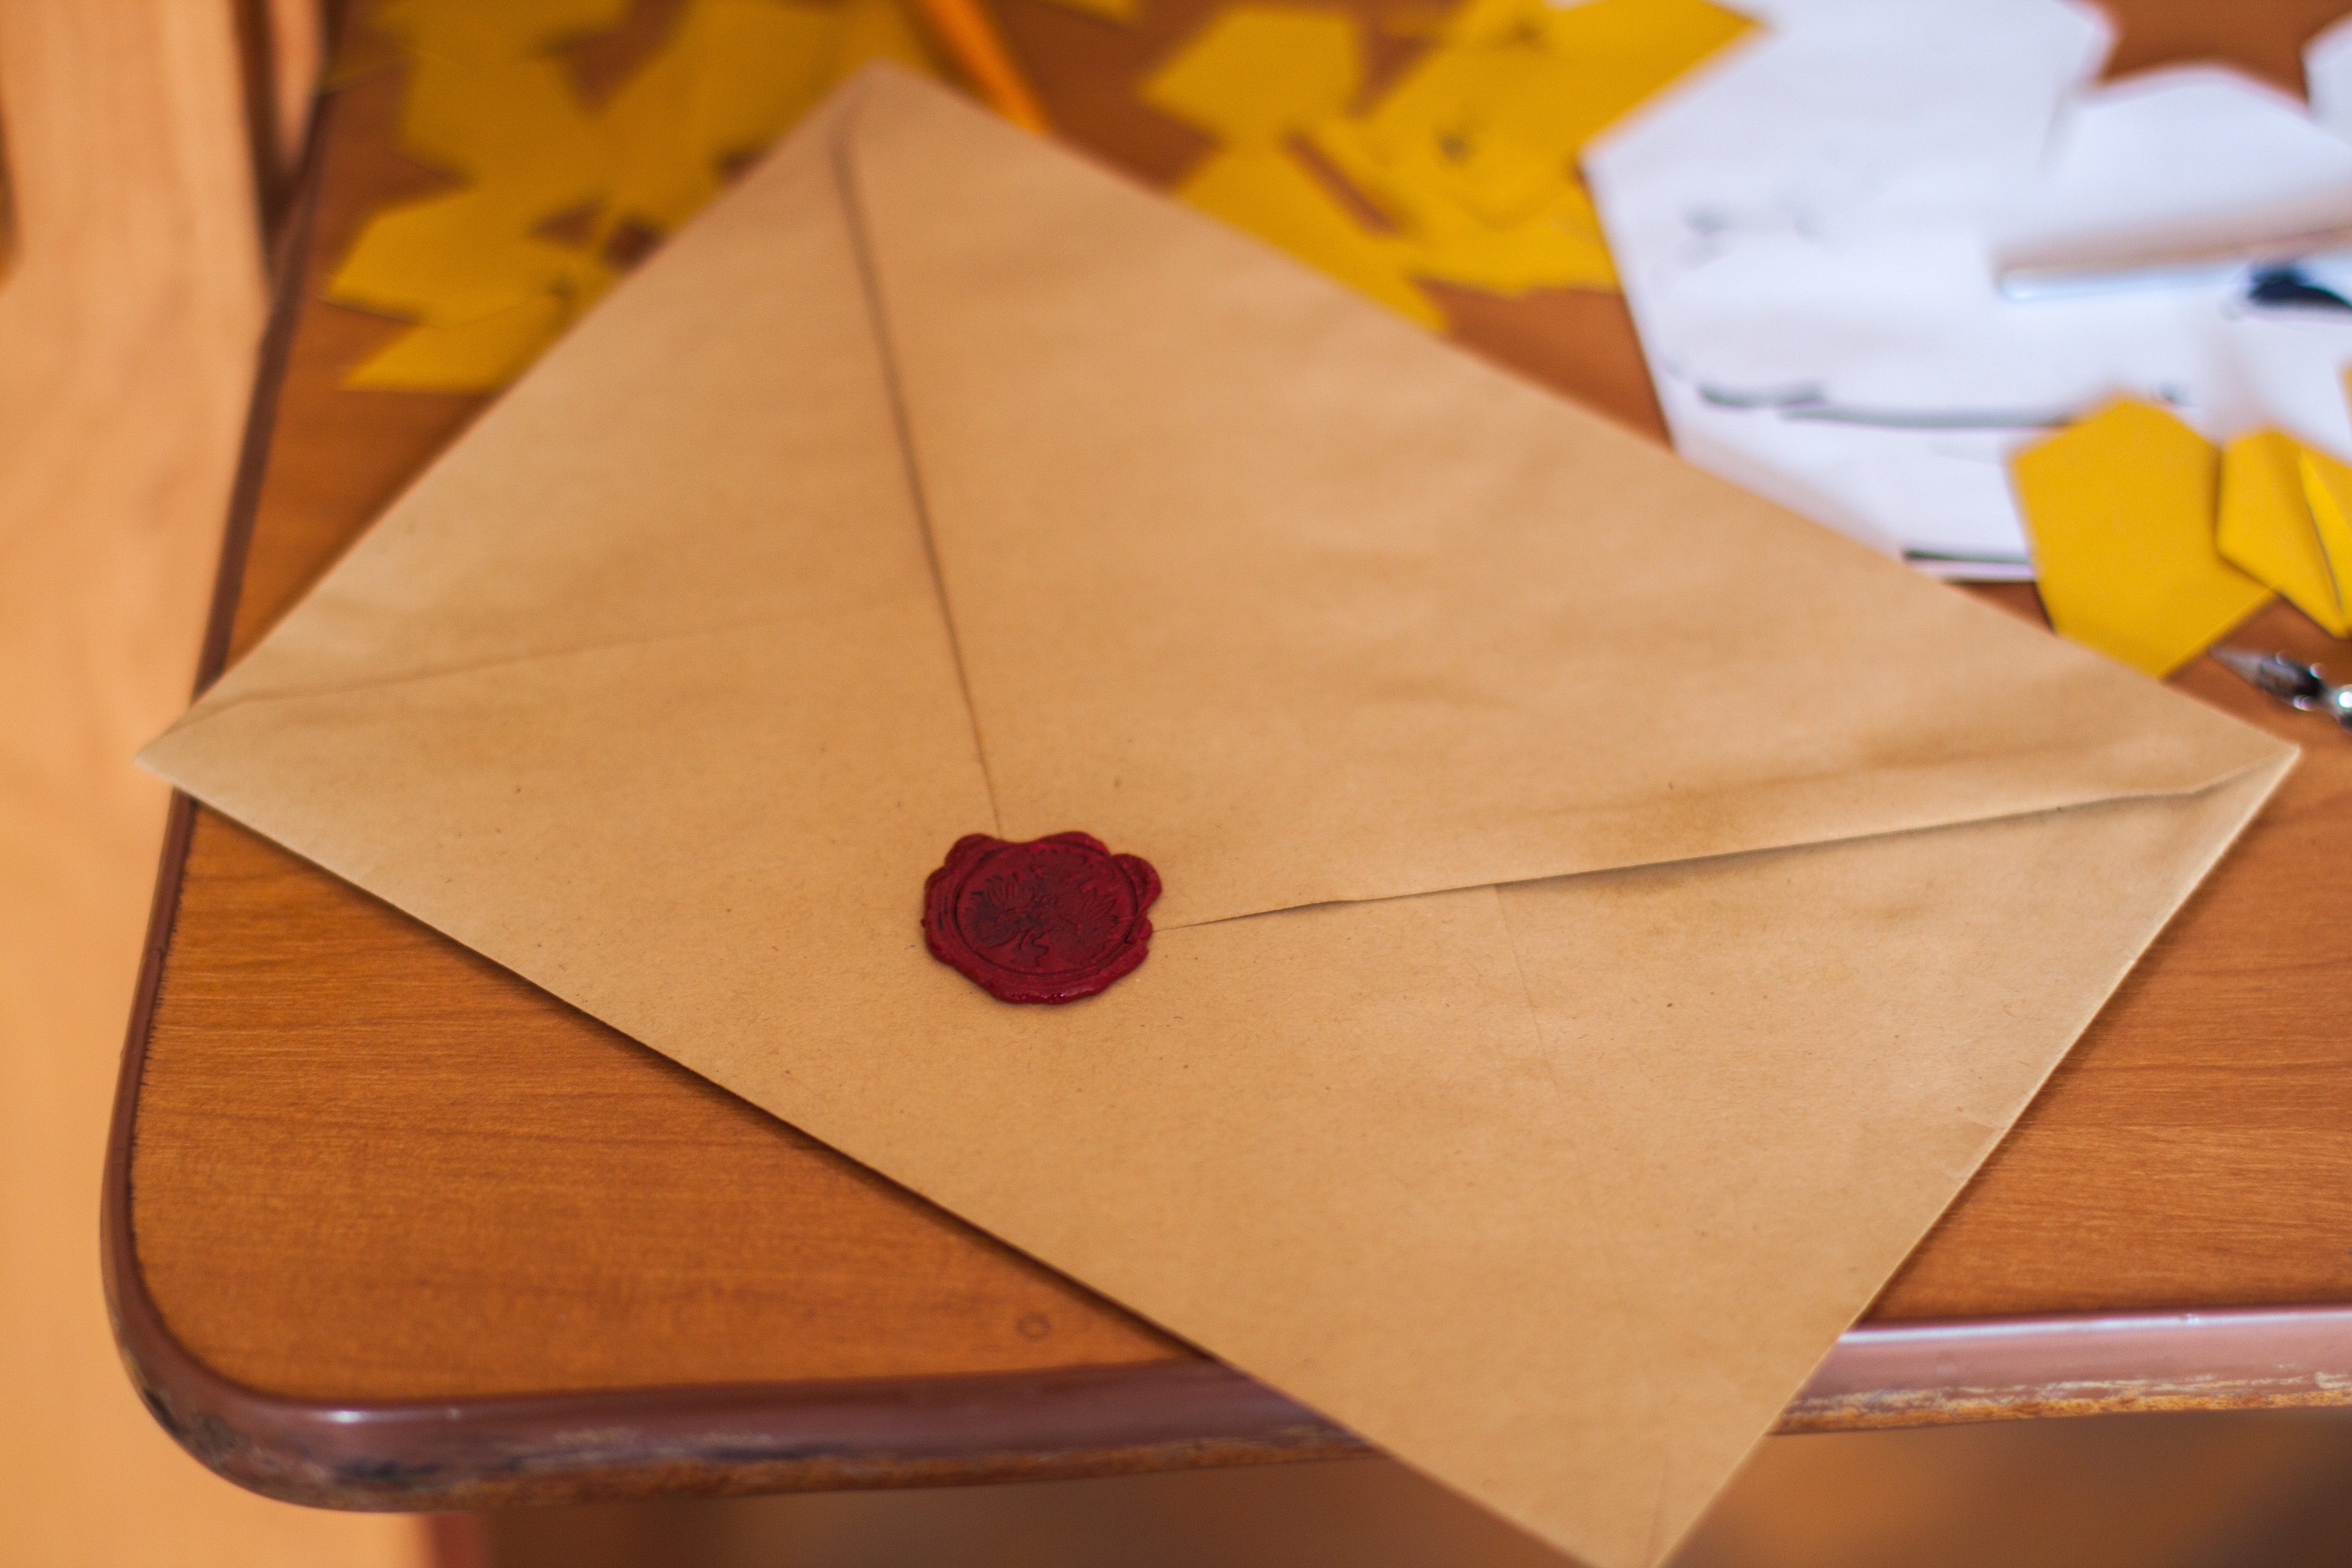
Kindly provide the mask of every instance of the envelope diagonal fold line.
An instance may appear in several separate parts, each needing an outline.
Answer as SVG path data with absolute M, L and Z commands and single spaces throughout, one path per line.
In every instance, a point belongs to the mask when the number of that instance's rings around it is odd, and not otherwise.
M 1882 838 L 1758 852 L 1727 860 L 1638 868 L 1499 889 L 1547 1056 L 1581 1090 L 1561 1102 L 1561 1131 L 1577 1144 L 1609 1255 L 1646 1288 L 1632 1324 L 1674 1466 L 1652 1562 L 1670 1549 L 2045 1081 L 2137 959 L 2288 771 L 2284 754 L 2199 793 L 2131 799 Z
M 759 617 L 738 623 L 665 631 L 646 636 L 494 655 L 449 665 L 401 669 L 335 683 L 306 683 L 301 686 L 256 689 L 251 683 L 241 684 L 236 692 L 205 710 L 207 719 L 241 706 L 276 701 L 305 701 L 401 685 L 471 676 L 529 664 L 593 657 L 628 650 L 647 650 L 658 645 L 702 641 L 775 629 L 777 617 Z
M 862 100 L 851 96 L 845 104 L 828 139 L 834 179 L 856 258 L 861 294 L 870 323 L 899 446 L 905 477 L 935 587 L 961 695 L 971 722 L 974 748 L 989 798 L 989 832 L 1001 837 L 1003 829 L 977 711 L 971 700 L 971 685 L 940 559 L 916 437 L 893 352 L 889 318 L 876 268 L 871 234 L 850 156 Z

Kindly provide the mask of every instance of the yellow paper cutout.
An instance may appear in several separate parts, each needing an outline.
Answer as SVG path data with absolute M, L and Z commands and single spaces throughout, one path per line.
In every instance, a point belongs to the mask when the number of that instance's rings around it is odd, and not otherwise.
M 1268 5 L 1236 5 L 1217 16 L 1175 56 L 1147 80 L 1140 94 L 1145 101 L 1213 135 L 1229 147 L 1255 148 L 1274 145 L 1292 132 L 1347 109 L 1359 89 L 1361 72 L 1356 22 L 1343 14 Z
M 1406 214 L 1400 226 L 1411 237 L 1406 264 L 1416 276 L 1468 285 L 1512 297 L 1540 286 L 1614 289 L 1617 281 L 1596 211 L 1582 185 L 1555 181 L 1541 195 L 1541 204 L 1506 223 L 1486 220 L 1476 205 L 1450 203 L 1434 195 L 1434 183 L 1415 183 L 1405 165 L 1391 165 L 1403 175 L 1386 185 L 1391 208 Z M 1489 213 L 1503 205 L 1498 198 L 1485 206 Z
M 468 389 L 501 386 L 520 374 L 573 318 L 577 308 L 561 293 L 541 294 L 474 321 L 456 324 L 415 326 L 347 374 L 346 386 L 384 389 L 449 388 Z
M 1138 12 L 1138 0 L 1054 0 L 1056 5 L 1085 14 L 1122 24 L 1132 23 Z
M 625 0 L 535 0 L 511 7 L 452 5 L 446 0 L 390 0 L 377 12 L 377 25 L 415 56 L 403 111 L 403 141 L 411 151 L 467 181 L 463 188 L 390 208 L 372 219 L 328 287 L 329 299 L 443 327 L 463 326 L 538 298 L 574 296 L 594 290 L 589 258 L 530 233 L 538 221 L 594 200 L 601 190 L 599 138 L 562 65 L 545 53 L 562 39 L 614 26 L 626 11 Z
M 627 258 L 685 220 L 719 189 L 724 167 L 772 141 L 845 74 L 877 56 L 931 69 L 908 19 L 893 0 L 688 0 L 663 45 L 599 109 L 588 106 L 555 48 L 618 24 L 628 0 L 520 0 L 489 6 L 474 0 L 385 0 L 375 24 L 403 45 L 411 68 L 401 123 L 404 147 L 466 182 L 457 189 L 386 209 L 369 220 L 327 286 L 329 300 L 409 319 L 415 326 L 348 374 L 347 385 L 459 391 L 489 391 L 509 381 L 612 283 Z M 568 216 L 581 219 L 567 234 L 555 228 Z
M 1278 148 L 1248 148 L 1218 153 L 1178 188 L 1180 199 L 1269 241 L 1379 302 L 1433 330 L 1444 326 L 1443 314 L 1405 276 L 1406 248 L 1392 239 L 1367 232 L 1297 159 Z
M 1344 112 L 1359 91 L 1362 74 L 1356 22 L 1341 14 L 1245 5 L 1223 12 L 1144 84 L 1144 100 L 1217 137 L 1223 145 L 1177 187 L 1178 198 L 1257 236 L 1403 315 L 1432 329 L 1443 326 L 1443 315 L 1408 276 L 1409 247 L 1396 237 L 1366 228 L 1286 143 L 1309 125 Z
M 1402 227 L 1425 237 L 1437 277 L 1447 251 L 1477 229 L 1511 236 L 1510 249 L 1526 259 L 1549 257 L 1525 283 L 1488 285 L 1509 292 L 1543 283 L 1612 287 L 1615 279 L 1574 164 L 1583 142 L 1748 28 L 1748 19 L 1700 0 L 1596 0 L 1562 9 L 1541 0 L 1471 0 L 1447 25 L 1444 38 L 1367 117 L 1317 127 L 1317 144 Z
M 1566 6 L 1545 4 L 1535 12 L 1551 54 L 1566 67 L 1552 80 L 1569 90 L 1540 104 L 1514 104 L 1515 110 L 1538 112 L 1559 134 L 1579 146 L 1755 26 L 1748 16 L 1702 0 L 1593 0 Z
M 2202 650 L 2271 596 L 2267 589 L 2223 559 L 2214 544 L 2221 458 L 2215 447 L 2168 412 L 2150 405 L 2124 400 L 2019 454 L 2011 464 L 2012 479 L 2031 539 L 2042 599 L 2058 632 L 2151 675 L 2163 676 Z
M 1220 139 L 1212 164 L 1246 149 L 1260 155 L 1251 169 L 1203 170 L 1180 194 L 1203 206 L 1195 191 L 1224 194 L 1219 214 L 1315 262 L 1318 254 L 1340 258 L 1349 282 L 1422 321 L 1436 322 L 1435 306 L 1411 281 L 1417 277 L 1514 295 L 1540 287 L 1616 287 L 1601 226 L 1575 168 L 1584 141 L 1752 26 L 1747 18 L 1702 0 L 1595 0 L 1562 8 L 1544 0 L 1471 0 L 1433 28 L 1434 45 L 1369 112 L 1351 112 L 1360 78 L 1355 18 L 1337 13 L 1267 5 L 1236 6 L 1221 14 L 1162 67 L 1145 88 L 1145 100 Z M 1390 234 L 1370 229 L 1305 169 L 1292 144 L 1303 140 L 1389 222 Z M 1356 227 L 1363 244 L 1335 238 L 1335 222 Z M 1296 164 L 1299 177 L 1276 174 L 1267 159 Z M 1234 186 L 1247 185 L 1250 200 L 1231 200 Z M 1298 243 L 1300 234 L 1315 234 L 1319 250 Z
M 2299 598 L 2294 601 L 2335 637 L 2352 636 L 2352 468 L 2306 447 L 2301 454 L 2299 468 L 2313 522 L 2313 531 L 2326 579 L 2326 594 L 2313 594 L 2313 605 L 2305 606 Z M 2332 606 L 2333 615 L 2324 614 L 2322 608 Z
M 2352 469 L 2306 447 L 2281 432 L 2268 429 L 2231 441 L 2224 453 L 2216 545 L 2224 557 L 2289 600 L 2335 637 L 2352 635 L 2352 616 L 2347 612 L 2343 566 L 2352 563 L 2352 524 L 2346 521 L 2346 500 L 2352 496 Z

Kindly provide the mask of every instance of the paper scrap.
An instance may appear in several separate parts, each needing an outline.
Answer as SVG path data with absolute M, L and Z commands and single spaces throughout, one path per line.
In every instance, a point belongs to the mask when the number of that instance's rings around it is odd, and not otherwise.
M 1362 78 L 1357 20 L 1343 14 L 1271 5 L 1235 5 L 1214 17 L 1145 84 L 1145 100 L 1218 138 L 1221 147 L 1178 191 L 1180 197 L 1265 237 L 1425 325 L 1441 325 L 1441 313 L 1411 279 L 1420 277 L 1515 295 L 1540 287 L 1615 288 L 1615 276 L 1592 205 L 1575 171 L 1582 142 L 1748 28 L 1748 18 L 1702 0 L 1595 0 L 1563 9 L 1542 0 L 1471 0 L 1433 29 L 1433 46 L 1369 111 L 1355 112 Z M 1388 224 L 1375 228 L 1306 161 L 1307 146 Z
M 457 189 L 386 208 L 369 220 L 327 286 L 330 300 L 409 320 L 416 325 L 348 373 L 348 386 L 488 392 L 508 383 L 609 286 L 636 254 L 693 214 L 719 189 L 726 166 L 768 144 L 849 70 L 876 57 L 929 69 L 920 41 L 894 0 L 688 0 L 665 43 L 600 108 L 588 105 L 556 49 L 620 23 L 627 0 L 535 0 L 524 5 L 481 6 L 467 0 L 386 0 L 374 24 L 403 45 L 410 73 L 401 130 L 406 149 L 464 181 Z
M 1316 143 L 1404 229 L 1421 237 L 1423 272 L 1513 293 L 1546 282 L 1614 288 L 1615 279 L 1591 205 L 1577 179 L 1574 159 L 1583 142 L 1749 28 L 1748 18 L 1701 0 L 1596 0 L 1566 8 L 1524 0 L 1471 0 L 1446 24 L 1440 40 L 1366 116 L 1317 126 Z
M 1193 206 L 1253 233 L 1411 320 L 1433 330 L 1444 327 L 1444 314 L 1408 278 L 1408 248 L 1392 238 L 1365 230 L 1300 162 L 1277 146 L 1234 149 L 1216 154 L 1180 185 L 1177 195 Z
M 2311 593 L 2308 605 L 2300 597 L 2294 600 L 2335 637 L 2352 637 L 2352 468 L 2307 448 L 2301 455 L 2299 468 L 2313 521 L 2314 531 L 2326 572 L 2326 593 Z
M 2296 605 L 2333 637 L 2352 634 L 2352 468 L 2305 446 L 2280 431 L 2263 431 L 2233 440 L 2225 451 L 2217 542 L 2222 556 Z
M 576 313 L 575 296 L 558 286 L 481 318 L 446 326 L 425 322 L 413 327 L 348 373 L 343 384 L 357 387 L 463 391 L 493 389 L 507 384 L 529 366 L 547 345 L 559 337 Z
M 1408 247 L 1396 237 L 1365 227 L 1328 184 L 1285 144 L 1288 137 L 1345 110 L 1360 89 L 1362 68 L 1356 23 L 1345 15 L 1272 6 L 1237 6 L 1222 13 L 1143 86 L 1145 101 L 1217 137 L 1222 145 L 1176 187 L 1179 199 L 1261 237 L 1413 321 L 1433 329 L 1443 327 L 1443 314 L 1407 277 Z
M 1273 146 L 1293 132 L 1345 110 L 1360 89 L 1362 72 L 1356 23 L 1341 13 L 1244 5 L 1228 9 L 1213 19 L 1186 47 L 1151 76 L 1142 89 L 1143 100 L 1215 136 L 1230 149 Z
M 2317 597 L 2332 601 L 2333 591 L 2314 529 L 2311 507 L 2306 498 L 2301 461 L 2303 448 L 2284 432 L 2269 430 L 2248 434 L 2230 442 L 2223 450 L 2218 501 L 2216 547 L 2227 561 L 2301 606 L 2318 589 Z
M 2265 309 L 2239 268 L 2030 300 L 2003 295 L 1997 280 L 2005 256 L 2174 242 L 2287 216 L 2345 211 L 2352 147 L 2288 96 L 2228 70 L 2186 67 L 2104 86 L 2095 80 L 2112 33 L 2093 8 L 2053 0 L 1751 0 L 1769 32 L 1587 149 L 1584 163 L 1678 452 L 1857 537 L 1891 537 L 1928 569 L 1969 576 L 2023 570 L 2027 547 L 2004 470 L 2017 450 L 2119 395 L 2165 405 L 2214 442 L 2272 426 L 2352 461 L 2352 428 L 2337 383 L 2352 332 L 2310 310 Z M 1874 416 L 1833 419 L 1799 401 Z
M 2043 605 L 2058 632 L 2153 676 L 2165 675 L 2208 647 L 2271 596 L 2268 589 L 2224 559 L 2214 543 L 2221 457 L 2212 445 L 2172 414 L 2148 404 L 2125 400 L 2018 455 L 2011 468 L 2018 500 L 2030 533 Z

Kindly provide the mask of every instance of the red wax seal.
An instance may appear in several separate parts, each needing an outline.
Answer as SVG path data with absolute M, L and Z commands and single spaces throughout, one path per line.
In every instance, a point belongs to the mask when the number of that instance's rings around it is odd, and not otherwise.
M 1161 891 L 1156 869 L 1138 856 L 1110 854 L 1103 843 L 1085 833 L 1068 832 L 1018 844 L 976 834 L 961 838 L 925 883 L 924 933 L 930 952 L 1004 1002 L 1059 1004 L 1097 994 L 1143 963 L 1152 930 L 1145 913 Z

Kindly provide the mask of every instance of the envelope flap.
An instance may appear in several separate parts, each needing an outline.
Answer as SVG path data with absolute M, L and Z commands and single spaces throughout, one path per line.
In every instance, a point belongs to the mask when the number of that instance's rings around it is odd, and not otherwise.
M 809 884 L 877 901 L 894 929 L 912 930 L 908 903 L 948 843 L 990 822 L 984 782 L 923 536 L 835 158 L 831 105 L 612 295 L 433 465 L 275 627 L 140 758 L 179 785 L 577 1001 L 580 992 L 537 964 L 561 944 L 530 937 L 625 886 L 638 900 L 667 876 L 687 879 L 664 917 L 690 922 L 697 892 L 737 877 L 736 907 L 752 909 Z M 625 870 L 579 851 L 595 838 L 617 838 Z
M 846 159 L 926 511 L 1003 832 L 1016 838 L 1079 827 L 1154 859 L 1169 878 L 1155 921 L 1172 927 L 1323 900 L 1364 900 L 1874 834 L 2204 785 L 2281 750 L 2262 734 L 1881 558 L 1434 340 L 1274 252 L 900 73 L 868 77 Z
M 839 111 L 830 105 L 812 118 L 809 137 L 748 176 L 561 342 L 422 475 L 175 729 L 202 721 L 228 703 L 308 697 L 621 647 L 718 637 L 763 626 L 807 623 L 872 608 L 881 578 L 898 584 L 914 563 L 902 660 L 935 664 L 951 702 L 957 692 L 855 242 L 843 213 L 825 132 Z

